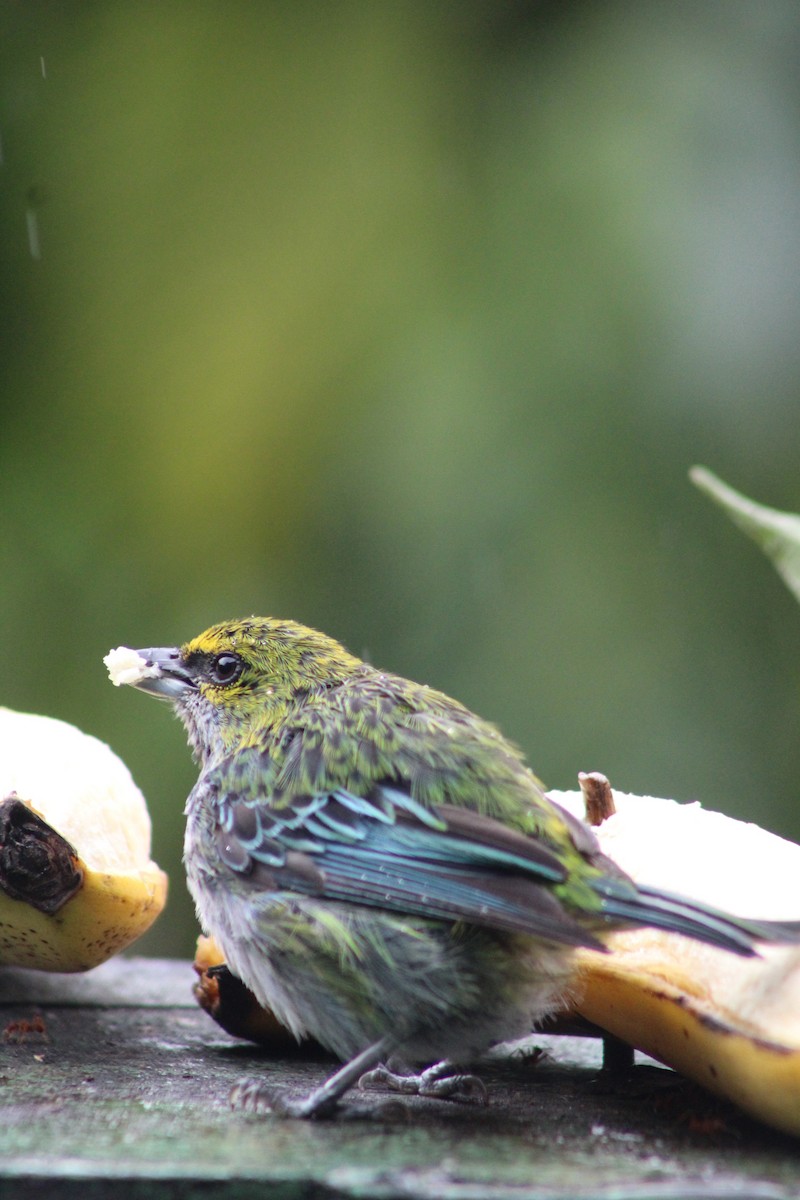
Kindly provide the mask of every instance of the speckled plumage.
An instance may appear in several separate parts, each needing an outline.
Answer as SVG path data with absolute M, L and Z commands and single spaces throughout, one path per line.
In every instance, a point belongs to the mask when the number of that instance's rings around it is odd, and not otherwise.
M 519 753 L 494 727 L 438 691 L 372 668 L 326 636 L 292 622 L 254 618 L 217 625 L 180 648 L 138 652 L 161 672 L 138 686 L 170 698 L 186 726 L 201 773 L 187 803 L 185 866 L 201 923 L 220 943 L 231 969 L 298 1035 L 311 1034 L 345 1060 L 359 1054 L 362 1067 L 397 1049 L 414 1058 L 454 1057 L 463 1061 L 489 1043 L 525 1033 L 534 1020 L 558 1008 L 570 990 L 575 946 L 602 948 L 602 930 L 623 920 L 662 925 L 749 954 L 754 932 L 744 924 L 635 885 L 601 854 L 591 830 L 548 800 Z M 327 1104 L 353 1080 L 343 1072 L 341 1085 L 328 1087 Z M 310 1116 L 324 1105 L 312 1099 L 296 1110 Z

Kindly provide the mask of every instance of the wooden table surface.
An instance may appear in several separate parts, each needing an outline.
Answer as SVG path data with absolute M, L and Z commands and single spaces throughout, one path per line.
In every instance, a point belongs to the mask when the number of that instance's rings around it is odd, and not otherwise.
M 238 1079 L 259 1074 L 300 1092 L 323 1078 L 332 1066 L 321 1054 L 286 1050 L 277 1055 L 229 1038 L 196 1006 L 191 993 L 194 976 L 190 963 L 120 957 L 84 976 L 59 976 L 5 968 L 0 971 L 0 1056 L 0 1200 L 22 1197 L 132 1197 L 159 1200 L 163 1197 L 376 1198 L 456 1200 L 635 1200 L 730 1197 L 777 1200 L 800 1196 L 800 1142 L 763 1128 L 639 1055 L 634 1069 L 613 1075 L 601 1070 L 601 1042 L 586 1038 L 535 1036 L 546 1056 L 499 1059 L 479 1069 L 491 1097 L 488 1105 L 410 1099 L 389 1119 L 382 1115 L 385 1095 L 357 1093 L 338 1119 L 300 1122 L 231 1111 L 227 1096 Z

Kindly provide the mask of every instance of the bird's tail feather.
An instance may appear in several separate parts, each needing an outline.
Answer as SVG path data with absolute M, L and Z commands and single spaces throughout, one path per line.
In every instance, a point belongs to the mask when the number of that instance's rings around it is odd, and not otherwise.
M 601 885 L 603 896 L 601 910 L 609 919 L 645 925 L 681 934 L 744 956 L 752 956 L 758 953 L 757 943 L 800 944 L 800 921 L 777 921 L 740 918 L 679 895 L 639 884 L 634 893 L 606 878 Z

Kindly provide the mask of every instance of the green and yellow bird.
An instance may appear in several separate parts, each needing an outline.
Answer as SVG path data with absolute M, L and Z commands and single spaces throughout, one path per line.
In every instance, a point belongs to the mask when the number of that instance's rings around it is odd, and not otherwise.
M 202 928 L 217 940 L 232 971 L 298 1036 L 311 1035 L 345 1061 L 345 1066 L 302 1101 L 275 1095 L 256 1083 L 240 1090 L 242 1104 L 310 1117 L 329 1112 L 355 1080 L 393 1055 L 434 1064 L 412 1084 L 427 1094 L 444 1095 L 466 1081 L 438 1061 L 465 1062 L 495 1042 L 519 1036 L 568 1000 L 577 946 L 603 950 L 603 933 L 622 924 L 647 924 L 687 935 L 740 954 L 752 954 L 757 940 L 793 939 L 797 928 L 730 917 L 693 901 L 635 884 L 602 853 L 590 829 L 547 798 L 519 752 L 493 726 L 441 692 L 369 666 L 331 638 L 291 621 L 256 617 L 217 624 L 181 647 L 114 651 L 106 658 L 112 678 L 169 700 L 184 723 L 201 773 L 186 806 L 185 863 Z M 384 1073 L 382 1078 L 406 1091 L 412 1085 Z

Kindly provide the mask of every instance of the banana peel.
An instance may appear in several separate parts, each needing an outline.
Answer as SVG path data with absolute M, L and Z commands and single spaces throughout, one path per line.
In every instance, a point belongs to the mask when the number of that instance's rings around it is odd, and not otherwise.
M 58 719 L 0 709 L 0 964 L 64 972 L 81 972 L 98 965 L 133 942 L 150 927 L 166 903 L 167 877 L 150 858 L 150 821 L 144 799 L 123 763 L 105 744 Z
M 741 1107 L 752 1116 L 789 1134 L 800 1135 L 800 946 L 761 946 L 757 957 L 743 958 L 678 935 L 647 929 L 619 931 L 605 938 L 610 954 L 581 951 L 574 1012 Z M 699 806 L 656 798 L 613 793 L 614 811 L 594 828 L 604 851 L 635 879 L 691 896 L 727 911 L 754 918 L 796 920 L 800 914 L 800 847 L 749 823 L 737 821 Z M 584 793 L 550 793 L 553 799 L 584 817 Z
M 228 969 L 221 949 L 212 937 L 201 935 L 197 940 L 194 969 L 198 977 L 193 990 L 197 1003 L 230 1035 L 257 1043 L 274 1051 L 284 1051 L 297 1046 L 297 1040 L 269 1009 L 260 1005 L 254 994 Z

